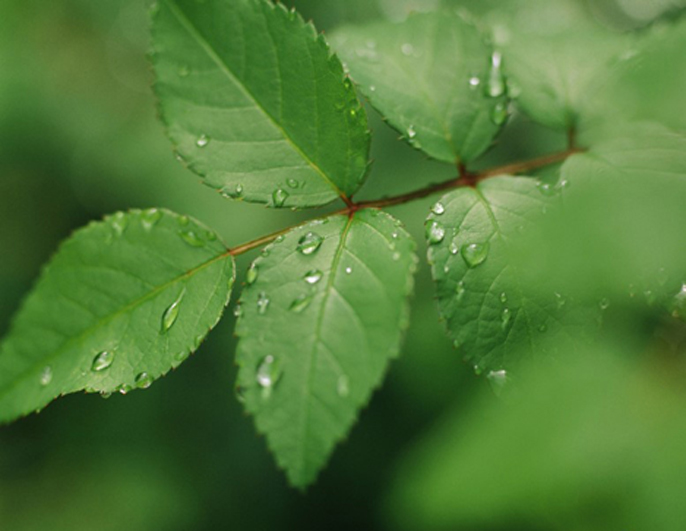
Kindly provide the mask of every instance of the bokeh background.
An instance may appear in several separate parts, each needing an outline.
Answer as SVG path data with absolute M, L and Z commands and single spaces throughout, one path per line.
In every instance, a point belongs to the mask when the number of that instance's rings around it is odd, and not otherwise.
M 576 359 L 566 372 L 536 367 L 523 373 L 535 392 L 524 401 L 502 402 L 451 346 L 438 320 L 428 266 L 419 270 L 410 328 L 401 358 L 393 363 L 385 383 L 315 485 L 302 494 L 290 488 L 234 396 L 234 320 L 230 307 L 220 326 L 184 365 L 146 390 L 107 399 L 79 394 L 60 399 L 41 413 L 0 429 L 0 528 L 4 531 L 146 530 L 385 529 L 541 530 L 552 529 L 683 529 L 686 464 L 686 401 L 680 357 L 686 333 L 657 310 L 626 313 L 619 307 L 605 347 Z M 279 212 L 223 199 L 177 163 L 157 117 L 149 61 L 148 0 L 2 0 L 0 8 L 0 336 L 7 331 L 11 316 L 58 244 L 77 227 L 119 209 L 164 207 L 195 217 L 217 230 L 231 246 L 305 219 L 308 213 Z M 686 30 L 660 41 L 641 72 L 633 73 L 642 91 L 632 96 L 644 116 L 686 129 Z M 412 190 L 453 176 L 453 169 L 428 160 L 402 142 L 372 111 L 374 168 L 360 197 L 370 198 Z M 463 7 L 473 11 L 533 9 L 538 1 L 298 0 L 292 3 L 321 30 L 380 18 L 403 19 L 410 10 Z M 573 17 L 588 17 L 617 31 L 640 29 L 658 18 L 679 18 L 679 0 L 547 0 Z M 486 167 L 565 148 L 566 135 L 543 128 L 516 114 L 497 144 L 477 165 Z M 420 255 L 424 255 L 423 224 L 431 199 L 393 209 L 420 243 Z M 239 266 L 244 271 L 252 255 L 240 257 Z

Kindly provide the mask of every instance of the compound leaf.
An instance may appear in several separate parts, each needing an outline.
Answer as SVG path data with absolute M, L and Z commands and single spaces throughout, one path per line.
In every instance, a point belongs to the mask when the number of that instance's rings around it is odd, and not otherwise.
M 293 11 L 264 0 L 160 0 L 154 18 L 154 46 L 153 59 L 157 76 L 156 90 L 168 133 L 182 159 L 212 187 L 229 196 L 277 207 L 309 207 L 325 204 L 340 196 L 350 196 L 362 185 L 368 165 L 369 135 L 366 116 L 349 81 L 345 77 L 340 62 L 331 52 L 322 36 Z
M 342 28 L 335 34 L 332 41 L 364 94 L 394 128 L 398 129 L 412 145 L 439 160 L 451 163 L 469 162 L 487 149 L 507 118 L 506 82 L 500 68 L 500 58 L 484 40 L 478 29 L 451 11 L 424 14 L 413 14 L 403 23 L 378 23 L 366 26 Z
M 267 248 L 265 254 L 256 260 L 248 275 L 248 284 L 242 296 L 241 314 L 237 328 L 239 339 L 237 355 L 240 370 L 238 378 L 239 391 L 260 432 L 266 434 L 269 445 L 293 485 L 303 487 L 312 482 L 339 440 L 345 436 L 355 419 L 358 410 L 368 402 L 372 392 L 381 382 L 389 360 L 398 355 L 402 334 L 408 324 L 408 302 L 416 261 L 414 242 L 393 218 L 382 212 L 365 210 L 350 216 L 336 216 L 324 222 L 312 222 L 295 230 Z
M 7 422 L 41 408 L 59 396 L 81 390 L 106 394 L 149 386 L 153 381 L 181 363 L 217 323 L 228 300 L 234 278 L 234 261 L 215 234 L 189 218 L 161 210 L 119 213 L 81 229 L 65 242 L 46 268 L 18 314 L 7 337 L 0 346 L 0 422 Z

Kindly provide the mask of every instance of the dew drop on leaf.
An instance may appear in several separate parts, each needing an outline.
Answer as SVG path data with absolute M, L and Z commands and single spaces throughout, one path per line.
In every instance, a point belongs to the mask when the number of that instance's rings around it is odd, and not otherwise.
M 507 294 L 504 292 L 502 292 L 499 297 L 500 301 L 504 304 L 507 303 L 508 299 Z
M 604 298 L 599 301 L 599 306 L 602 311 L 609 309 L 610 303 L 609 299 L 605 298 Z
M 313 296 L 310 294 L 304 294 L 294 299 L 289 308 L 292 311 L 296 313 L 300 313 L 306 309 L 309 306 L 313 299 Z
M 263 315 L 267 312 L 268 307 L 270 303 L 270 299 L 268 297 L 265 292 L 260 292 L 258 295 L 257 304 L 257 308 L 258 314 Z
M 209 144 L 210 140 L 210 139 L 207 135 L 203 134 L 196 141 L 196 146 L 200 148 L 204 148 L 205 147 Z
M 254 284 L 258 277 L 258 266 L 254 263 L 252 263 L 246 273 L 246 282 L 249 286 L 250 285 Z
M 194 247 L 200 248 L 205 246 L 205 242 L 198 234 L 193 231 L 182 230 L 178 233 L 181 238 L 188 244 Z
M 344 398 L 348 396 L 350 391 L 349 388 L 349 381 L 347 376 L 342 375 L 338 378 L 337 385 L 337 392 L 340 397 Z
M 288 192 L 282 189 L 278 189 L 273 192 L 272 197 L 273 206 L 279 208 L 283 206 L 289 196 Z
M 481 82 L 480 78 L 477 76 L 473 76 L 469 78 L 469 86 L 472 90 L 476 90 L 477 89 Z
M 185 289 L 178 297 L 164 312 L 162 318 L 162 327 L 161 329 L 162 333 L 166 333 L 173 327 L 177 320 L 179 315 L 180 309 L 180 305 L 185 294 Z
M 305 281 L 309 284 L 313 285 L 318 283 L 322 278 L 323 274 L 320 270 L 316 269 L 307 272 L 304 277 Z
M 112 351 L 102 351 L 94 357 L 91 367 L 91 371 L 98 372 L 103 371 L 109 368 L 113 363 L 115 356 Z
M 672 305 L 672 315 L 676 318 L 686 318 L 686 283 L 681 286 L 679 292 L 675 296 Z
M 190 219 L 187 217 L 189 216 L 182 215 L 178 217 L 178 224 L 183 227 L 188 226 L 190 222 Z
M 117 235 L 117 236 L 121 236 L 124 232 L 128 225 L 128 219 L 126 215 L 121 212 L 117 212 L 119 213 L 114 214 L 111 221 L 112 226 Z
M 415 129 L 413 125 L 410 125 L 407 130 L 407 138 L 409 139 L 413 139 L 415 138 L 417 134 Z
M 351 274 L 352 272 L 352 268 L 348 266 L 348 267 L 345 268 L 345 273 L 347 274 Z
M 302 237 L 301 237 L 298 243 L 297 249 L 301 254 L 306 255 L 311 255 L 315 253 L 320 247 L 322 245 L 323 239 L 321 236 L 313 232 L 309 232 Z
M 466 292 L 465 284 L 463 281 L 459 281 L 456 287 L 456 291 L 457 301 L 461 302 Z
M 452 242 L 449 247 L 449 250 L 452 255 L 457 255 L 459 252 L 459 246 L 457 243 L 453 242 Z
M 52 380 L 53 376 L 53 371 L 51 367 L 49 366 L 45 366 L 47 367 L 44 367 L 40 374 L 40 385 L 45 386 L 49 385 Z
M 507 308 L 506 308 L 502 310 L 501 319 L 501 326 L 504 332 L 505 331 L 509 328 L 509 327 L 511 320 L 512 315 L 511 311 Z
M 494 107 L 491 113 L 491 120 L 494 124 L 499 126 L 505 123 L 509 115 L 509 112 L 507 104 L 503 102 L 498 102 Z
M 256 378 L 258 384 L 265 389 L 269 389 L 273 387 L 281 377 L 280 363 L 278 361 L 274 356 L 268 355 L 262 360 L 257 369 Z
M 136 388 L 141 389 L 146 389 L 150 387 L 154 379 L 146 372 L 141 372 L 136 376 L 135 380 L 135 384 Z
M 485 262 L 488 256 L 490 245 L 487 243 L 472 243 L 462 247 L 461 253 L 464 260 L 468 267 L 473 268 L 477 267 Z
M 506 370 L 499 370 L 497 371 L 490 371 L 487 376 L 487 380 L 488 380 L 494 393 L 499 396 L 502 390 L 507 383 L 508 378 Z
M 296 179 L 290 178 L 287 181 L 287 185 L 291 188 L 295 189 L 299 187 L 299 183 Z
M 502 70 L 502 55 L 498 52 L 494 52 L 491 57 L 491 66 L 487 83 L 485 89 L 486 95 L 494 98 L 502 96 L 506 90 L 506 82 Z
M 147 210 L 142 213 L 141 217 L 141 221 L 143 226 L 146 230 L 150 230 L 158 223 L 162 216 L 162 213 L 157 209 L 153 208 Z
M 426 237 L 430 244 L 437 244 L 443 241 L 445 237 L 445 229 L 442 224 L 436 221 L 431 221 L 427 226 L 426 233 Z
M 444 214 L 445 210 L 445 209 L 444 205 L 440 202 L 436 202 L 433 206 L 432 205 L 431 212 L 436 215 L 440 215 Z
M 405 56 L 409 56 L 413 55 L 415 50 L 413 45 L 409 43 L 403 43 L 401 47 L 401 51 Z

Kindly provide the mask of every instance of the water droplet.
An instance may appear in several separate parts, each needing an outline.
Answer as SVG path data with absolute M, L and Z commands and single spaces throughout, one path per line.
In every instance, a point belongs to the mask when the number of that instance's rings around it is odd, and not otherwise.
M 301 237 L 298 243 L 297 249 L 301 254 L 306 255 L 311 255 L 315 253 L 321 246 L 324 239 L 319 235 L 313 232 L 309 232 L 302 237 Z
M 235 195 L 238 197 L 242 196 L 244 189 L 242 185 L 241 184 L 237 184 L 235 188 Z
M 268 354 L 262 361 L 257 368 L 256 379 L 258 384 L 265 389 L 269 389 L 273 387 L 279 379 L 281 377 L 280 364 L 274 356 Z
M 445 234 L 445 229 L 442 224 L 436 221 L 432 221 L 427 225 L 426 234 L 427 239 L 430 244 L 437 244 L 443 241 Z
M 686 283 L 681 285 L 681 287 L 678 293 L 675 295 L 672 306 L 672 315 L 676 318 L 686 318 Z
M 474 373 L 478 376 L 480 376 L 482 374 L 483 370 L 478 364 L 475 364 L 473 367 Z
M 375 92 L 376 90 L 376 89 L 375 85 L 372 85 L 369 87 L 371 92 Z
M 153 208 L 147 210 L 142 213 L 141 217 L 141 221 L 143 226 L 146 230 L 150 230 L 158 223 L 162 216 L 162 213 L 157 209 Z
M 453 347 L 457 350 L 459 350 L 462 346 L 462 344 L 460 340 L 456 339 L 453 342 Z
M 410 125 L 407 130 L 407 138 L 410 139 L 410 140 L 415 138 L 417 134 L 415 129 L 413 125 Z
M 289 309 L 296 313 L 300 313 L 306 309 L 309 306 L 313 299 L 313 296 L 309 294 L 303 294 L 296 298 L 291 304 Z
M 189 217 L 185 215 L 182 215 L 178 217 L 178 224 L 183 227 L 189 225 L 190 221 Z
M 602 311 L 609 309 L 610 303 L 609 299 L 605 298 L 604 298 L 599 301 L 599 306 Z
M 256 263 L 252 263 L 246 273 L 246 282 L 248 285 L 252 285 L 257 280 L 258 276 L 258 267 Z
M 405 56 L 409 56 L 413 55 L 415 50 L 413 45 L 409 43 L 404 43 L 401 47 L 401 51 Z
M 357 118 L 357 110 L 353 108 L 354 109 L 350 109 L 349 113 L 351 117 L 355 118 L 356 116 Z
M 557 309 L 560 310 L 565 306 L 566 302 L 566 298 L 562 295 L 559 293 L 554 293 L 555 297 L 556 305 Z
M 109 368 L 113 363 L 115 356 L 113 352 L 109 351 L 102 351 L 94 357 L 91 367 L 91 371 L 98 372 L 103 371 Z
M 177 353 L 173 356 L 172 368 L 176 368 L 184 361 L 189 357 L 190 353 L 186 351 L 182 351 Z M 195 341 L 195 348 L 198 348 L 202 342 L 202 337 L 198 336 Z
M 558 188 L 551 184 L 546 182 L 538 182 L 537 187 L 542 195 L 549 197 L 555 196 L 558 192 Z
M 393 239 L 398 239 L 399 235 L 400 234 L 396 231 L 394 231 L 391 235 Z
M 121 236 L 124 232 L 128 225 L 128 217 L 122 212 L 118 212 L 112 216 L 111 220 L 111 224 L 117 235 L 117 236 Z
M 162 319 L 162 326 L 161 331 L 164 333 L 168 332 L 174 325 L 179 315 L 180 309 L 180 305 L 185 294 L 185 288 L 180 294 L 176 300 L 167 308 L 163 314 Z
M 141 372 L 136 376 L 135 380 L 135 384 L 136 388 L 141 389 L 146 389 L 150 387 L 153 382 L 153 378 L 146 372 Z
M 487 376 L 487 380 L 488 380 L 494 393 L 499 397 L 502 390 L 507 383 L 508 378 L 506 370 L 499 370 L 497 371 L 490 371 Z
M 463 258 L 468 267 L 473 268 L 477 267 L 485 262 L 488 256 L 490 247 L 489 243 L 472 243 L 462 247 L 461 252 Z
M 349 77 L 346 76 L 344 79 L 344 87 L 346 90 L 350 90 L 352 87 L 352 82 Z
M 337 392 L 340 397 L 344 398 L 348 396 L 350 391 L 349 388 L 349 381 L 347 376 L 342 375 L 338 378 L 337 385 Z
M 508 299 L 507 294 L 504 292 L 503 291 L 500 295 L 500 300 L 503 304 L 507 303 Z
M 452 255 L 457 255 L 459 252 L 459 246 L 456 242 L 452 242 L 449 247 L 449 250 Z
M 210 139 L 207 135 L 203 134 L 196 141 L 196 143 L 197 147 L 202 148 L 206 147 L 209 143 Z
M 438 202 L 433 205 L 431 209 L 432 213 L 436 215 L 440 215 L 444 214 L 445 210 L 445 209 L 444 205 L 440 202 Z
M 496 125 L 503 125 L 509 116 L 509 112 L 507 104 L 503 102 L 498 102 L 494 107 L 491 113 L 491 121 Z
M 465 284 L 463 281 L 459 281 L 456 287 L 456 297 L 458 302 L 461 302 L 464 297 L 465 293 L 466 293 Z
M 53 372 L 51 367 L 49 366 L 45 366 L 47 367 L 44 367 L 40 374 L 40 383 L 42 386 L 46 386 L 50 384 L 52 380 L 53 376 Z
M 401 257 L 401 253 L 399 252 L 394 252 L 392 256 L 393 261 L 399 261 Z
M 282 207 L 289 196 L 288 192 L 282 189 L 278 189 L 273 192 L 272 197 L 273 206 L 278 208 Z
M 287 181 L 287 185 L 291 188 L 295 189 L 299 187 L 299 183 L 296 179 L 290 178 Z
M 198 234 L 193 231 L 182 231 L 184 230 L 178 232 L 179 236 L 188 244 L 194 247 L 205 247 L 205 242 Z
M 313 285 L 318 283 L 322 278 L 323 274 L 320 270 L 316 269 L 307 272 L 304 277 L 305 281 L 309 284 Z
M 494 52 L 491 57 L 491 67 L 489 72 L 488 81 L 485 88 L 486 95 L 493 98 L 502 96 L 506 90 L 506 82 L 502 70 L 502 55 L 498 52 Z
M 240 302 L 235 305 L 233 312 L 234 317 L 238 318 L 241 317 L 242 313 L 242 306 Z
M 123 395 L 125 395 L 132 390 L 132 387 L 128 385 L 123 384 L 119 386 L 114 390 L 116 391 Z
M 481 82 L 480 78 L 477 76 L 473 76 L 469 78 L 469 85 L 472 90 L 476 90 L 480 84 Z
M 345 268 L 345 273 L 347 274 L 351 274 L 352 272 L 352 268 L 348 266 L 348 267 Z
M 109 399 L 112 395 L 112 393 L 111 392 L 101 391 L 100 394 L 101 398 L 105 399 Z
M 509 326 L 511 321 L 512 313 L 508 308 L 504 308 L 502 312 L 501 317 L 501 326 L 504 332 L 507 330 Z
M 258 314 L 263 315 L 265 314 L 267 310 L 270 303 L 270 299 L 268 297 L 265 292 L 260 292 L 258 295 L 257 304 L 257 308 Z

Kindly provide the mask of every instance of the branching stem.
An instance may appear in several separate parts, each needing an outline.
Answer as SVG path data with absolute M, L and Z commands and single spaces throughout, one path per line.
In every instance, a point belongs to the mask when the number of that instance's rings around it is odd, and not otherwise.
M 346 208 L 321 216 L 319 219 L 340 215 L 351 215 L 360 210 L 371 208 L 382 208 L 394 206 L 425 198 L 444 191 L 462 187 L 474 187 L 481 181 L 488 178 L 503 175 L 512 175 L 530 171 L 563 161 L 572 155 L 583 151 L 573 146 L 568 150 L 525 161 L 513 163 L 475 173 L 469 173 L 463 165 L 459 167 L 460 175 L 456 178 L 405 194 L 377 200 L 355 202 L 345 197 Z M 270 243 L 280 236 L 303 224 L 308 223 L 313 220 L 307 220 L 300 224 L 286 228 L 230 249 L 227 254 L 235 256 L 245 253 Z

